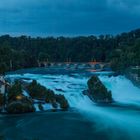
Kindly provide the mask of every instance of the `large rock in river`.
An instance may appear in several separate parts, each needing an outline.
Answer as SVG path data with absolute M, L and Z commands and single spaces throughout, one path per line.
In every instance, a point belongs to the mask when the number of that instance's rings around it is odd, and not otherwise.
M 108 91 L 107 89 L 100 80 L 97 76 L 92 76 L 88 81 L 88 93 L 91 99 L 98 103 L 111 103 L 113 101 L 112 96 L 112 95 L 111 91 Z
M 7 106 L 7 112 L 10 113 L 14 114 L 17 113 L 15 114 L 20 113 L 25 113 L 34 112 L 35 110 L 34 105 L 33 107 L 33 103 L 28 99 L 26 97 L 23 101 L 23 98 L 22 100 L 18 100 L 10 102 Z

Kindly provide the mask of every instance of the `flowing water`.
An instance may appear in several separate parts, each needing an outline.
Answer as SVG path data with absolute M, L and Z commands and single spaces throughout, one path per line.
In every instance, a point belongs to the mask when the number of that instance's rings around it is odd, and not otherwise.
M 37 72 L 37 69 L 36 72 L 9 75 L 8 77 L 13 78 L 21 78 L 28 79 L 29 83 L 33 79 L 37 80 L 40 84 L 48 88 L 52 89 L 58 94 L 64 94 L 68 101 L 70 105 L 71 109 L 67 112 L 47 113 L 36 113 L 28 115 L 16 116 L 1 116 L 0 121 L 1 123 L 0 130 L 10 138 L 15 140 L 24 135 L 31 136 L 38 136 L 42 140 L 68 139 L 72 139 L 83 140 L 81 139 L 96 140 L 120 140 L 124 139 L 131 140 L 140 140 L 140 89 L 134 86 L 131 81 L 123 76 L 119 76 L 115 77 L 106 75 L 100 75 L 99 78 L 103 82 L 107 89 L 112 91 L 113 98 L 116 102 L 109 106 L 100 106 L 92 102 L 87 96 L 83 95 L 82 91 L 87 89 L 87 81 L 92 74 L 79 72 L 72 73 L 56 72 L 52 73 Z M 14 134 L 18 131 L 17 135 Z M 33 135 L 33 131 L 35 134 Z

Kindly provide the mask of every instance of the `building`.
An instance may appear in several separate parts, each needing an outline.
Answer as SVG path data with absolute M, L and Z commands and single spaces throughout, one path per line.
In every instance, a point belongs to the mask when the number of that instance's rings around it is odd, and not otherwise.
M 1 94 L 5 94 L 6 86 L 6 82 L 4 78 L 5 77 L 1 75 L 0 78 L 0 92 Z

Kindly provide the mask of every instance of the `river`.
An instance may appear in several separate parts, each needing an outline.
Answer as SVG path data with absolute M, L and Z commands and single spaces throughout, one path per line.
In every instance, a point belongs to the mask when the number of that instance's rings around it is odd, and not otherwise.
M 30 81 L 30 79 L 35 79 L 42 85 L 48 88 L 52 89 L 58 94 L 64 94 L 68 101 L 70 105 L 69 111 L 63 112 L 38 112 L 29 114 L 19 115 L 0 115 L 0 129 L 1 135 L 5 135 L 8 140 L 21 140 L 26 138 L 30 140 L 33 138 L 39 138 L 39 140 L 66 140 L 70 139 L 85 140 L 120 140 L 124 139 L 131 140 L 139 140 L 140 136 L 140 89 L 134 86 L 131 81 L 123 76 L 119 76 L 115 77 L 104 73 L 98 73 L 100 79 L 108 89 L 112 91 L 113 99 L 117 102 L 109 106 L 100 106 L 94 103 L 86 96 L 82 94 L 83 90 L 87 89 L 87 80 L 95 73 L 91 73 L 83 71 L 72 71 L 64 70 L 66 71 L 58 70 L 51 70 L 41 69 L 43 70 L 36 69 L 32 69 L 34 70 L 18 71 L 17 73 L 9 74 L 8 77 L 13 78 L 21 78 Z

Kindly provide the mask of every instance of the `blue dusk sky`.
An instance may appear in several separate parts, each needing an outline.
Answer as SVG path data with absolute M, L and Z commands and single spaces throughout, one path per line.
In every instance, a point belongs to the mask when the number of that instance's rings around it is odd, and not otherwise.
M 22 34 L 34 36 L 62 36 L 60 35 L 67 36 L 88 35 L 111 34 L 117 34 L 122 32 L 126 32 L 140 27 L 140 0 L 0 0 L 0 35 L 6 34 L 15 35 L 22 35 Z

